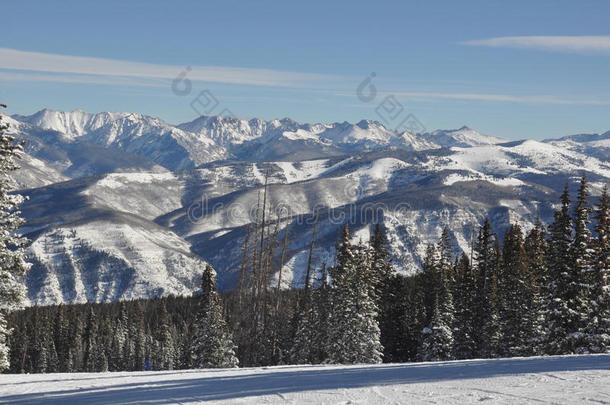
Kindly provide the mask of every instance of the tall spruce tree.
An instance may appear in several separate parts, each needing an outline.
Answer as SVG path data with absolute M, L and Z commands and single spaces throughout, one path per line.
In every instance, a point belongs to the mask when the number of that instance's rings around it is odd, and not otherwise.
M 589 320 L 586 332 L 588 336 L 589 346 L 589 351 L 597 353 L 604 353 L 610 351 L 610 289 L 609 285 L 610 281 L 610 200 L 607 185 L 603 190 L 597 207 L 595 211 L 595 218 L 596 220 L 595 229 L 597 236 L 593 244 L 594 249 L 593 258 L 593 273 L 589 309 Z
M 451 327 L 447 324 L 445 311 L 439 303 L 439 297 L 437 294 L 433 308 L 433 314 L 428 326 L 422 330 L 422 341 L 420 351 L 420 357 L 422 361 L 438 361 L 451 359 L 453 344 L 453 333 Z
M 171 325 L 167 309 L 165 300 L 162 299 L 158 316 L 158 321 L 157 330 L 155 335 L 154 368 L 157 370 L 173 370 L 175 357 L 175 342 L 172 333 Z
M 213 268 L 207 264 L 202 276 L 202 292 L 198 298 L 199 306 L 193 333 L 193 341 L 191 347 L 192 359 L 192 363 L 195 367 L 202 368 L 229 368 L 238 366 L 238 361 L 235 355 L 235 348 L 231 334 L 223 317 L 222 309 L 219 296 L 216 289 L 216 274 Z
M 380 335 L 377 318 L 377 307 L 375 301 L 371 296 L 370 271 L 368 260 L 368 254 L 362 244 L 354 246 L 350 243 L 350 234 L 347 224 L 344 229 L 340 244 L 338 244 L 335 265 L 331 269 L 332 284 L 331 295 L 331 311 L 328 338 L 328 362 L 340 364 L 365 363 L 377 363 L 381 362 L 383 348 L 380 343 Z
M 475 281 L 470 261 L 467 255 L 463 253 L 456 265 L 455 274 L 455 286 L 454 290 L 455 312 L 454 340 L 453 357 L 457 359 L 469 359 L 475 357 L 475 335 L 478 332 L 475 327 L 475 304 Z
M 453 248 L 450 241 L 448 229 L 445 229 L 438 244 L 438 248 L 436 252 L 431 250 L 431 254 L 437 254 L 436 265 L 435 278 L 438 285 L 433 285 L 431 290 L 425 293 L 434 296 L 432 315 L 427 325 L 422 331 L 422 344 L 420 352 L 421 359 L 425 361 L 446 360 L 451 359 L 454 343 L 453 330 L 455 323 L 455 311 L 453 299 L 453 258 L 452 256 Z M 432 260 L 426 260 L 428 263 Z
M 514 223 L 507 231 L 504 238 L 502 269 L 499 282 L 500 326 L 500 355 L 509 357 L 522 354 L 526 351 L 528 331 L 523 329 L 523 320 L 529 309 L 527 299 L 527 259 L 521 227 Z
M 17 230 L 24 222 L 19 215 L 18 207 L 25 200 L 21 195 L 11 193 L 15 188 L 9 174 L 18 169 L 16 159 L 20 158 L 23 152 L 23 143 L 18 143 L 15 137 L 7 133 L 9 126 L 3 122 L 0 114 L 0 372 L 10 367 L 9 357 L 8 338 L 11 331 L 8 326 L 7 321 L 8 313 L 20 307 L 25 295 L 25 291 L 20 279 L 26 272 L 29 267 L 24 260 L 24 253 L 23 248 L 27 240 L 16 234 Z
M 521 355 L 540 355 L 544 353 L 544 349 L 543 345 L 544 341 L 543 329 L 544 313 L 543 289 L 547 279 L 547 270 L 545 254 L 546 250 L 546 233 L 540 219 L 538 218 L 534 227 L 528 234 L 525 239 L 524 245 L 527 256 L 527 275 L 524 287 L 525 288 L 527 311 L 523 316 L 521 329 L 523 330 L 525 346 Z
M 572 219 L 570 215 L 570 204 L 568 185 L 566 185 L 561 196 L 561 208 L 554 213 L 554 220 L 550 228 L 547 257 L 548 269 L 548 282 L 546 288 L 545 310 L 546 314 L 544 328 L 546 332 L 545 340 L 546 352 L 550 354 L 564 354 L 573 352 L 569 337 L 574 332 L 578 330 L 578 322 L 573 313 L 573 302 L 580 290 L 574 290 L 573 272 L 571 267 L 572 259 L 570 254 L 572 243 Z
M 594 282 L 592 236 L 589 229 L 591 209 L 588 202 L 588 183 L 584 173 L 580 182 L 576 205 L 573 216 L 574 236 L 570 251 L 571 278 L 570 283 L 572 298 L 569 302 L 574 324 L 574 329 L 568 337 L 570 342 L 571 351 L 577 353 L 585 353 L 589 351 L 588 339 L 586 332 L 590 308 L 588 304 L 592 286 Z
M 501 261 L 497 236 L 492 231 L 490 222 L 487 218 L 480 230 L 474 249 L 476 267 L 475 275 L 476 284 L 475 305 L 475 318 L 474 327 L 476 331 L 475 336 L 475 344 L 478 357 L 488 358 L 497 356 L 500 335 L 499 326 L 499 321 L 497 287 L 499 265 Z
M 437 248 L 434 244 L 430 244 L 427 246 L 422 266 L 422 286 L 424 293 L 423 299 L 425 311 L 425 324 L 428 325 L 432 318 L 434 310 L 436 297 L 440 284 L 439 261 L 439 256 Z

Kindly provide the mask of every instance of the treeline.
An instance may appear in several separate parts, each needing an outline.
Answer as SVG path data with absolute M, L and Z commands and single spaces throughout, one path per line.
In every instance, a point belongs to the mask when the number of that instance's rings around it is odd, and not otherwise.
M 588 203 L 587 180 L 583 177 L 575 203 L 570 202 L 567 186 L 552 224 L 546 230 L 540 222 L 525 234 L 519 225 L 513 223 L 502 238 L 494 233 L 488 220 L 481 226 L 469 252 L 458 253 L 446 228 L 437 244 L 428 246 L 422 272 L 411 276 L 394 274 L 382 227 L 377 225 L 369 243 L 352 243 L 347 225 L 337 244 L 334 265 L 313 270 L 311 258 L 316 238 L 314 226 L 304 289 L 283 291 L 280 282 L 287 238 L 278 241 L 279 221 L 266 217 L 266 193 L 262 195 L 258 220 L 253 224 L 244 243 L 237 290 L 220 295 L 216 292 L 214 271 L 209 266 L 203 271 L 201 291 L 192 297 L 172 297 L 105 304 L 90 304 L 34 307 L 10 314 L 9 322 L 14 331 L 10 338 L 10 372 L 157 370 L 202 367 L 257 366 L 285 364 L 404 362 L 556 354 L 608 352 L 610 345 L 610 306 L 608 279 L 610 272 L 610 202 L 606 188 L 595 208 Z

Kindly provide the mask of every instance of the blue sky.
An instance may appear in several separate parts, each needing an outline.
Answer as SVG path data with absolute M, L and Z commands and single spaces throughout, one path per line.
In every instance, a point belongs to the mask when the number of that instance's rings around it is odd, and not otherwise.
M 576 133 L 610 131 L 610 28 L 607 19 L 610 14 L 610 2 L 604 1 L 380 1 L 374 2 L 344 1 L 224 1 L 16 1 L 3 3 L 3 27 L 0 39 L 0 101 L 10 105 L 8 112 L 29 114 L 45 107 L 62 110 L 109 111 L 132 111 L 157 116 L 173 124 L 194 119 L 202 109 L 202 91 L 214 98 L 206 107 L 212 115 L 228 111 L 241 118 L 259 117 L 265 119 L 288 117 L 304 122 L 356 121 L 368 119 L 392 121 L 378 113 L 391 96 L 396 118 L 411 113 L 429 130 L 467 125 L 488 134 L 516 139 L 556 137 Z M 364 102 L 355 92 L 360 83 L 374 71 L 375 98 Z M 190 91 L 172 91 L 172 81 L 183 71 L 190 82 Z

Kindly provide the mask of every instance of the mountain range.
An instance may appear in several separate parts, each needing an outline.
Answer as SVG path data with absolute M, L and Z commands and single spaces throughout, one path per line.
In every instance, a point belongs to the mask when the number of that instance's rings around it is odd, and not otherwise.
M 189 294 L 198 288 L 200 272 L 207 261 L 217 269 L 220 289 L 235 288 L 242 245 L 263 189 L 278 221 L 278 238 L 288 240 L 282 279 L 285 288 L 302 286 L 313 230 L 312 215 L 317 215 L 314 267 L 332 263 L 335 242 L 342 224 L 349 223 L 355 240 L 368 241 L 371 222 L 382 222 L 385 228 L 397 272 L 417 272 L 427 244 L 435 242 L 447 226 L 456 245 L 468 252 L 475 228 L 488 216 L 500 236 L 511 222 L 518 222 L 528 231 L 538 219 L 548 224 L 566 181 L 572 188 L 583 173 L 589 177 L 593 199 L 610 180 L 610 134 L 581 134 L 541 141 L 528 140 L 512 141 L 485 135 L 467 127 L 416 134 L 392 131 L 377 121 L 303 124 L 287 119 L 266 121 L 203 116 L 187 123 L 173 125 L 156 118 L 134 113 L 88 113 L 81 111 L 63 112 L 46 109 L 29 116 L 2 117 L 10 123 L 10 131 L 26 141 L 26 154 L 13 178 L 19 193 L 30 197 L 21 210 L 28 223 L 21 230 L 31 241 L 26 254 L 33 266 L 26 278 L 29 303 L 48 304 L 65 302 L 110 301 L 173 294 Z

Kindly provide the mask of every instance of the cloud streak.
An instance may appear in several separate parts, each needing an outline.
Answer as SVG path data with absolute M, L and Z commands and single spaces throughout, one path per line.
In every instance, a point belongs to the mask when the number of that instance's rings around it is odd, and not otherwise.
M 560 52 L 577 53 L 593 53 L 610 54 L 610 36 L 512 36 L 508 37 L 498 37 L 461 42 L 460 44 L 470 46 L 479 46 L 503 48 L 514 48 L 531 49 Z
M 174 79 L 180 72 L 184 71 L 185 66 L 166 65 L 98 58 L 23 51 L 6 48 L 0 48 L 0 68 L 23 71 L 102 76 L 109 78 L 119 77 L 159 79 Z M 338 79 L 338 76 L 297 72 L 290 72 L 265 69 L 211 66 L 190 66 L 187 79 L 195 81 L 280 87 L 303 87 Z M 64 78 L 58 78 L 56 81 L 69 80 Z
M 561 98 L 555 96 L 543 95 L 520 96 L 501 94 L 475 93 L 449 93 L 427 92 L 396 92 L 395 95 L 409 98 L 426 99 L 445 99 L 464 100 L 483 101 L 540 104 L 575 105 L 610 105 L 610 101 L 594 99 L 583 99 Z

